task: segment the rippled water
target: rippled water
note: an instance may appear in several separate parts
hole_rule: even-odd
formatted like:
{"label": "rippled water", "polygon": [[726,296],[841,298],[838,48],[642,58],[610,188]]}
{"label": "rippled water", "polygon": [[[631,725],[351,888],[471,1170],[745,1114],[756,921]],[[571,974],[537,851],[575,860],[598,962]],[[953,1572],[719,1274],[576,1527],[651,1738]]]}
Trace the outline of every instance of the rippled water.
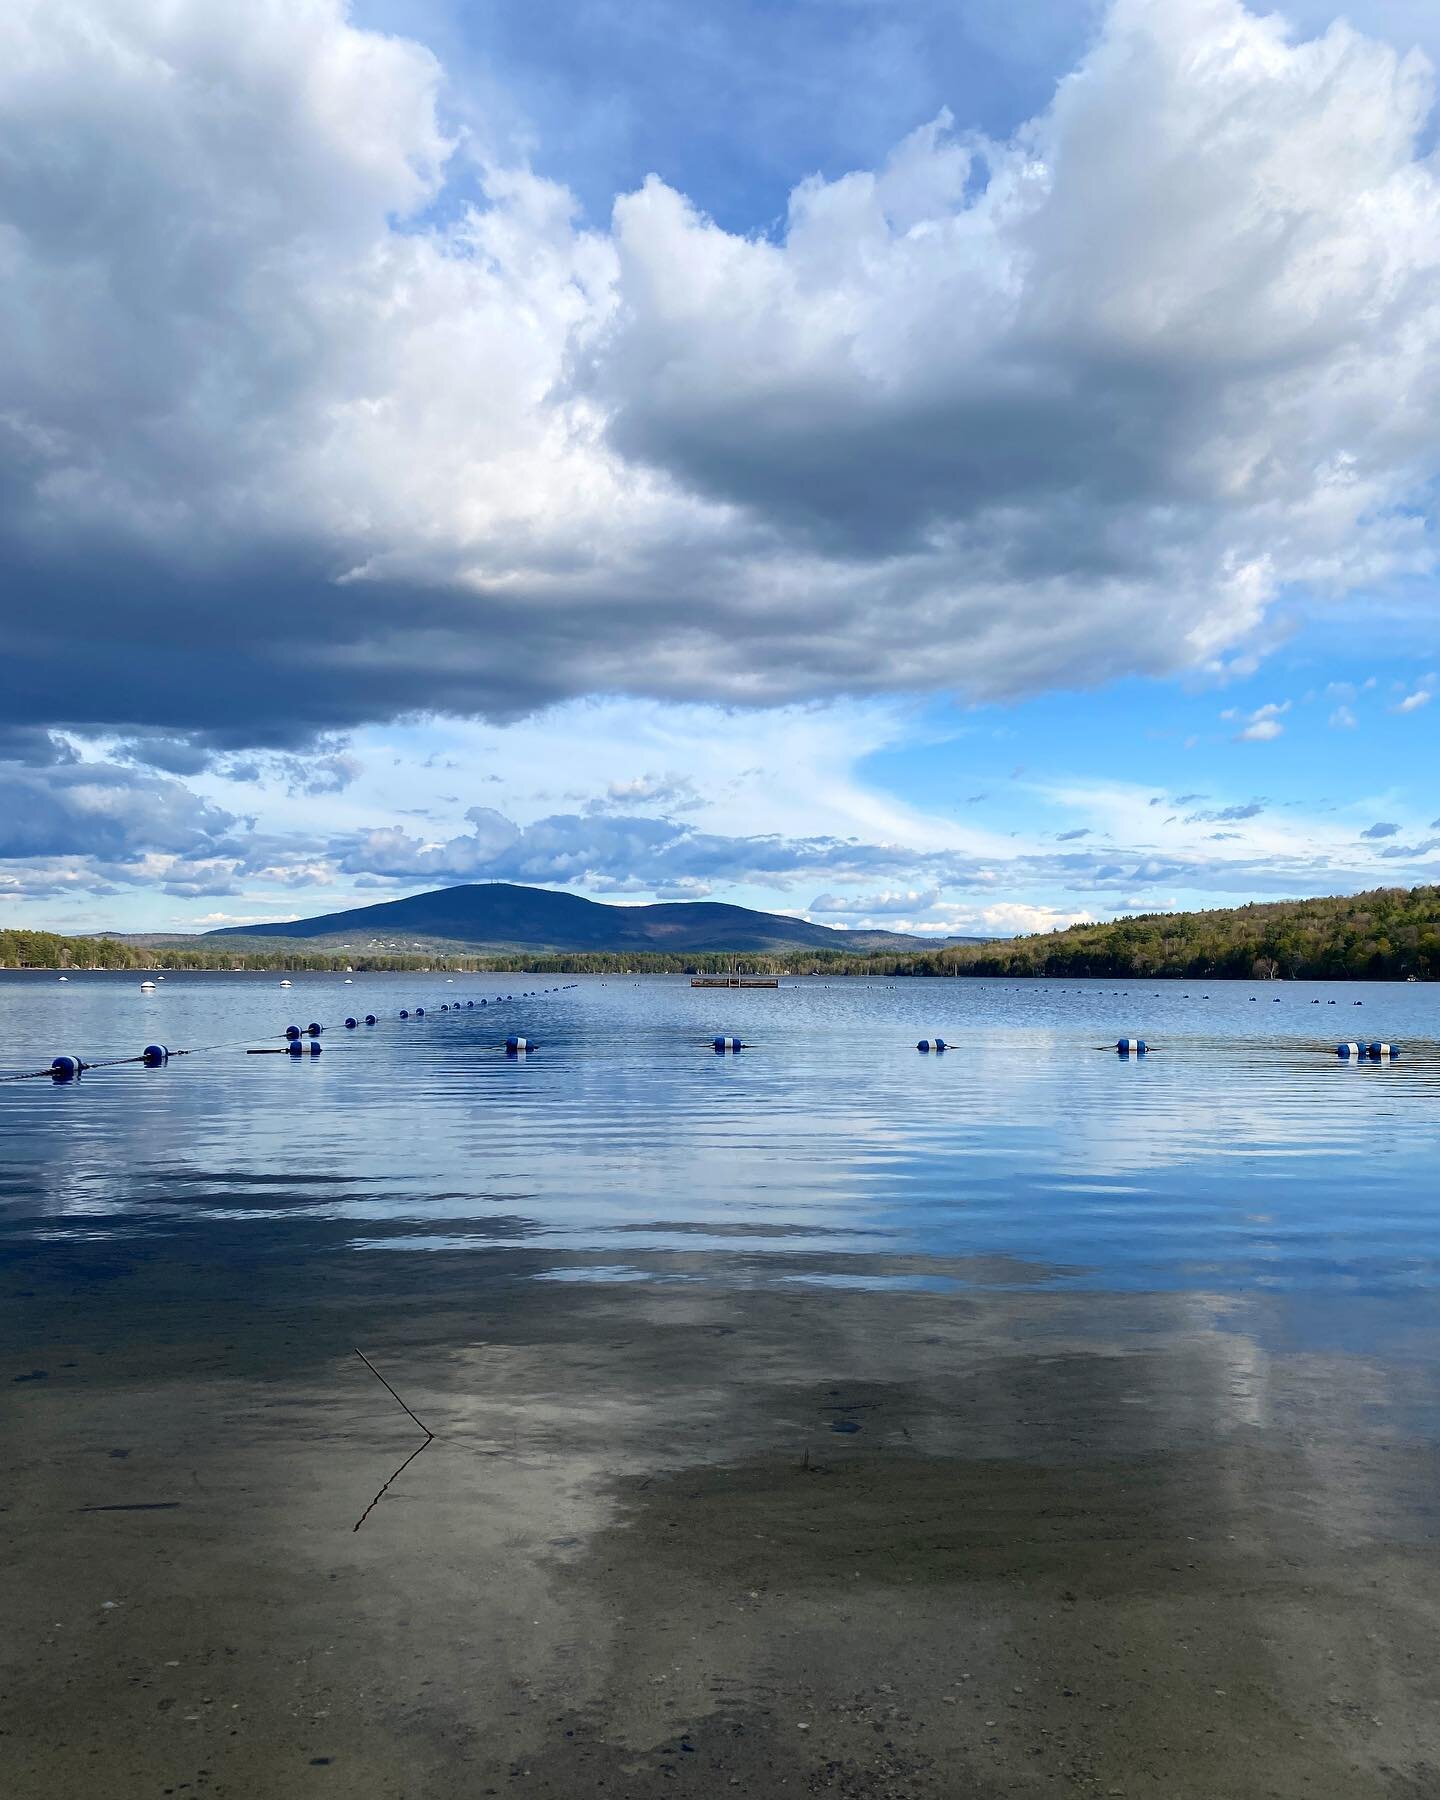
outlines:
{"label": "rippled water", "polygon": [[[43,1068],[60,1051],[92,1061],[134,1054],[154,1039],[178,1048],[226,1044],[152,1070],[132,1065],[0,1086],[0,1248],[90,1244],[123,1256],[315,1259],[322,1265],[398,1251],[478,1252],[522,1280],[758,1284],[1389,1295],[1433,1288],[1440,1270],[1435,1171],[1440,1070],[1436,989],[1420,985],[795,980],[776,991],[692,990],[685,978],[373,977],[298,977],[285,993],[274,975],[170,975],[147,997],[133,973],[0,976],[0,1023],[9,1071]],[[326,1026],[321,1057],[246,1056],[244,1046],[315,1018]],[[1400,1044],[1395,1063],[1343,1065],[1333,1047],[1351,1036]],[[1096,1048],[1131,1032],[1153,1045],[1143,1061]],[[504,1034],[519,1031],[541,1045],[523,1060],[504,1056]],[[917,1054],[916,1039],[941,1034],[953,1047],[943,1056]],[[740,1055],[715,1055],[715,1033],[743,1036]],[[347,1033],[342,1018],[369,1010],[381,1023]]]}
{"label": "rippled water", "polygon": [[[0,1403],[7,1443],[0,1663],[17,1800],[104,1791],[120,1800],[174,1793],[397,1795],[524,1791],[568,1800],[669,1794],[1105,1792],[1407,1800],[1437,1788],[1433,1648],[1440,1624],[1436,989],[1430,987],[800,980],[773,991],[692,990],[684,978],[384,977],[169,976],[145,997],[136,975],[0,976],[0,1073],[135,1055],[152,1040],[197,1054],[0,1085]],[[245,1054],[314,1019],[326,1025],[319,1057]],[[1397,1062],[1342,1064],[1336,1040],[1397,1042]],[[1125,1034],[1155,1046],[1143,1060],[1100,1048]],[[511,1031],[540,1041],[523,1059],[503,1052]]]}

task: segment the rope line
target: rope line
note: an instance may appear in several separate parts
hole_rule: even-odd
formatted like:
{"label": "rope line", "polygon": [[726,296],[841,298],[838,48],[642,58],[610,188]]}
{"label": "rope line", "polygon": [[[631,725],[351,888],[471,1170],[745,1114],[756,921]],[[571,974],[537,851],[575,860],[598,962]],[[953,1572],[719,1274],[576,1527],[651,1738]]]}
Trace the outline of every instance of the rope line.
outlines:
{"label": "rope line", "polygon": [[[178,1049],[165,1049],[165,1060],[267,1042],[274,1036],[287,1043],[309,1041],[313,1044],[319,1034],[305,1029],[292,1039],[288,1028],[283,1032],[271,1034],[252,1034],[244,1038]],[[75,1074],[144,1063],[151,1059],[143,1052],[135,1055],[97,1059],[91,1063],[78,1058]],[[42,1069],[0,1075],[0,1085],[43,1079],[56,1079],[57,1071],[53,1063]],[[441,1009],[447,1012],[476,1009],[476,1001],[441,1002]],[[547,997],[553,993],[568,991],[577,985],[573,983],[554,989],[537,991],[520,995],[520,999]],[[405,1009],[403,1017],[428,1019],[439,1015],[435,1010]],[[508,995],[479,1003],[483,1006],[513,1004],[517,996]],[[508,1044],[480,1045],[483,1049],[506,1050]]]}

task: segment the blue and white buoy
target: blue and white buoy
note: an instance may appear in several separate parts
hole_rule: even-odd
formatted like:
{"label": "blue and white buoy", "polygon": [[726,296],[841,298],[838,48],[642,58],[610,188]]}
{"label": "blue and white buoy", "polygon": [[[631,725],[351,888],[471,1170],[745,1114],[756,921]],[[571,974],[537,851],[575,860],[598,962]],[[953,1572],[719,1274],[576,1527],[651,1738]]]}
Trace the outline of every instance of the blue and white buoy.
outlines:
{"label": "blue and white buoy", "polygon": [[1342,1060],[1359,1060],[1362,1054],[1361,1047],[1355,1042],[1339,1043],[1336,1047],[1336,1056]]}
{"label": "blue and white buoy", "polygon": [[53,1059],[50,1072],[56,1081],[67,1081],[78,1077],[86,1066],[78,1057],[59,1055]]}
{"label": "blue and white buoy", "polygon": [[142,1053],[142,1061],[146,1067],[157,1067],[162,1065],[168,1060],[170,1053],[167,1046],[151,1044],[145,1047]]}
{"label": "blue and white buoy", "polygon": [[292,1024],[285,1028],[284,1036],[288,1040],[293,1041],[298,1040],[301,1035],[300,1028]]}
{"label": "blue and white buoy", "polygon": [[919,1040],[916,1047],[921,1053],[929,1053],[932,1049],[936,1052],[944,1052],[947,1048],[946,1040],[937,1036],[934,1040],[926,1039]]}
{"label": "blue and white buoy", "polygon": [[1122,1056],[1133,1054],[1141,1055],[1146,1053],[1148,1048],[1146,1040],[1135,1038],[1123,1038],[1117,1041],[1116,1048],[1118,1054]]}
{"label": "blue and white buoy", "polygon": [[522,1036],[516,1036],[512,1035],[506,1039],[506,1055],[515,1056],[536,1047],[531,1041]]}
{"label": "blue and white buoy", "polygon": [[355,1017],[347,1016],[344,1023],[346,1029],[355,1029],[358,1025],[358,1021]]}
{"label": "blue and white buoy", "polygon": [[1368,1048],[1369,1058],[1374,1061],[1390,1060],[1399,1054],[1398,1048],[1388,1043],[1372,1042]]}
{"label": "blue and white buoy", "polygon": [[738,1052],[743,1048],[743,1042],[738,1037],[716,1036],[713,1041],[713,1048],[717,1053]]}
{"label": "blue and white buoy", "polygon": [[371,1014],[366,1014],[364,1022],[367,1027],[375,1025],[377,1021],[375,1015]]}

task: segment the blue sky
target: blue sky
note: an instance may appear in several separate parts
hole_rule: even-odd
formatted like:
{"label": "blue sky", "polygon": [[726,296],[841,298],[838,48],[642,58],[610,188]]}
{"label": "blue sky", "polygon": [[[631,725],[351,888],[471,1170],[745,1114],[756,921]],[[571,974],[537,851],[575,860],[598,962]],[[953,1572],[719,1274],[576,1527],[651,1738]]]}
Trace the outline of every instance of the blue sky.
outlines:
{"label": "blue sky", "polygon": [[67,929],[176,929],[314,914],[458,880],[531,880],[613,900],[712,898],[927,933],[1024,931],[1084,917],[1435,880],[1440,863],[1440,633],[1432,518],[1440,444],[1440,197],[1432,75],[1440,18],[1408,0],[1260,15],[1231,0],[680,5],[261,0],[242,15],[195,0],[24,0],[0,21],[0,550],[8,573],[0,665],[0,921]]}

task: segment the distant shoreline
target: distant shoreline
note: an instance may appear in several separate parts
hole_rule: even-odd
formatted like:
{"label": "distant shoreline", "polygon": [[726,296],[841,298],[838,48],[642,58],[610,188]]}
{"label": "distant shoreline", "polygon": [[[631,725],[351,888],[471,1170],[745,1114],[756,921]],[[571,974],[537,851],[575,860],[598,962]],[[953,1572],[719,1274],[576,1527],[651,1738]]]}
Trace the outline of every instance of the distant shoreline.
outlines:
{"label": "distant shoreline", "polygon": [[1440,887],[1429,886],[1184,913],[1155,913],[1018,938],[936,943],[935,948],[862,950],[762,944],[746,950],[566,950],[534,944],[467,945],[453,940],[420,941],[404,952],[277,936],[256,940],[225,936],[151,942],[0,929],[0,968],[361,972],[513,972],[533,974],[724,974],[806,976],[1026,978],[1221,981],[1425,981],[1440,978]]}

